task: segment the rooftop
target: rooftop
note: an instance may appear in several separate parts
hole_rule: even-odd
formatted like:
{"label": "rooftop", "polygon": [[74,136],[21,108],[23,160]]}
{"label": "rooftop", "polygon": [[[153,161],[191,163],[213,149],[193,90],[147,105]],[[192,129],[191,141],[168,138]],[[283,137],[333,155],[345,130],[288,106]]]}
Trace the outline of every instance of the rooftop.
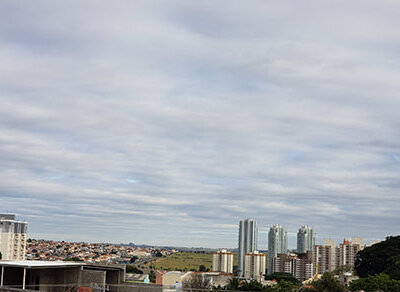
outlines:
{"label": "rooftop", "polygon": [[0,261],[0,266],[21,267],[32,268],[53,267],[57,267],[76,266],[80,266],[85,265],[84,263],[80,262],[74,262],[54,261],[32,261],[26,260],[16,261],[12,261],[2,260],[4,261]]}

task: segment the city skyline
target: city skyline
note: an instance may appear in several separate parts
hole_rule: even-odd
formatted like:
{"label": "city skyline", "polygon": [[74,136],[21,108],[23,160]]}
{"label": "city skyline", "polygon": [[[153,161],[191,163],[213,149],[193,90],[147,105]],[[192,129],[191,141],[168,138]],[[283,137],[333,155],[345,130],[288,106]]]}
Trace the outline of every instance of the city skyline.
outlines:
{"label": "city skyline", "polygon": [[162,245],[231,248],[237,245],[237,223],[241,218],[256,217],[259,227],[259,249],[267,249],[267,227],[278,222],[288,230],[289,248],[295,248],[298,225],[307,224],[314,227],[320,239],[358,236],[370,240],[397,234],[400,181],[399,93],[400,57],[397,49],[400,21],[396,13],[400,4],[394,1],[362,1],[322,3],[318,1],[269,3],[257,0],[250,4],[239,1],[121,1],[114,3],[98,0],[58,2],[38,0],[34,2],[6,1],[0,3],[0,57],[3,61],[0,70],[0,212],[10,212],[29,222],[28,236],[35,238],[95,242],[130,242]]}
{"label": "city skyline", "polygon": [[[255,250],[260,251],[268,251],[268,234],[271,227],[280,226],[286,231],[286,236],[288,248],[288,251],[297,251],[298,245],[298,232],[297,233],[291,230],[286,230],[285,227],[275,223],[270,225],[258,226],[257,219],[249,218],[240,220],[239,225],[239,241],[240,239],[240,226],[242,221],[251,220],[255,222],[255,234],[256,232]],[[79,242],[96,243],[125,244],[133,243],[137,245],[160,246],[180,247],[187,248],[208,248],[218,250],[222,250],[226,249],[231,250],[238,250],[239,252],[238,241],[235,245],[229,246],[183,246],[185,245],[180,246],[176,244],[165,245],[161,244],[153,244],[150,242],[144,242],[140,241],[136,242],[129,241],[125,242],[111,241],[99,241],[77,240],[67,240],[66,237],[56,238],[37,238],[30,236],[28,232],[26,232],[28,238],[39,240],[50,240],[72,242],[81,243]],[[375,243],[385,239],[385,238],[366,239],[361,237],[353,236],[358,233],[352,233],[352,235],[340,236],[337,238],[327,237],[321,238],[315,237],[315,244],[322,245],[326,244],[326,241],[339,243],[344,239],[350,239],[348,240],[356,239],[365,241],[365,244]],[[2,214],[8,216],[18,216],[9,212],[0,212],[0,216]],[[299,225],[299,230],[303,227],[307,227],[312,228],[315,236],[315,230],[313,227],[306,225]],[[21,222],[29,223],[22,219],[23,216],[19,216]],[[260,228],[262,236],[260,240]],[[266,236],[263,236],[265,232]]]}

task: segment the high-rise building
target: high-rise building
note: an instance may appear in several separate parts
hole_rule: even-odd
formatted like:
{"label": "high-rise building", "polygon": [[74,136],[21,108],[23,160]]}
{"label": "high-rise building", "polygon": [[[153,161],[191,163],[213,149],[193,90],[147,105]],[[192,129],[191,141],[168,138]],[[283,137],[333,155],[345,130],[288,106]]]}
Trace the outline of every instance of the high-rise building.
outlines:
{"label": "high-rise building", "polygon": [[271,274],[272,268],[272,259],[276,257],[277,257],[278,254],[286,254],[288,249],[287,240],[287,233],[285,229],[285,228],[278,224],[276,224],[271,227],[270,228],[268,235],[268,274]]}
{"label": "high-rise building", "polygon": [[233,273],[233,253],[224,249],[219,251],[214,252],[213,257],[212,271],[217,272],[229,273]]}
{"label": "high-rise building", "polygon": [[299,254],[279,254],[272,259],[272,268],[271,273],[282,272],[292,274],[297,280],[304,281],[312,277],[314,272],[312,258],[312,252],[308,251],[307,253]]}
{"label": "high-rise building", "polygon": [[344,239],[342,244],[341,242],[337,250],[337,257],[338,259],[337,266],[341,267],[342,266],[354,266],[356,256],[358,252],[362,249],[359,243],[353,243],[349,240]]}
{"label": "high-rise building", "polygon": [[26,240],[27,222],[17,221],[15,215],[9,214],[0,214],[0,248],[1,258],[4,260],[24,260],[26,253]]}
{"label": "high-rise building", "polygon": [[252,219],[247,219],[245,220],[241,220],[239,223],[238,249],[238,273],[239,277],[243,277],[245,269],[245,258],[246,254],[251,253],[257,250],[257,241],[258,233],[257,224],[256,220]]}
{"label": "high-rise building", "polygon": [[297,252],[300,253],[305,253],[308,251],[312,251],[315,244],[316,234],[312,227],[305,225],[299,228],[297,235]]}
{"label": "high-rise building", "polygon": [[344,239],[342,244],[341,242],[338,247],[335,241],[331,240],[325,240],[323,246],[319,245],[315,245],[313,249],[313,260],[315,272],[316,273],[322,274],[326,272],[331,272],[340,267],[344,266],[348,266],[353,267],[354,265],[357,253],[361,250],[364,245],[363,239],[359,238],[353,238],[354,242],[352,240],[348,240]]}
{"label": "high-rise building", "polygon": [[257,251],[253,251],[255,252],[247,253],[245,256],[245,263],[244,278],[256,280],[260,282],[262,280],[266,270],[266,255]]}
{"label": "high-rise building", "polygon": [[353,237],[349,239],[350,243],[354,244],[358,244],[359,245],[361,250],[365,248],[366,245],[365,242],[364,238],[358,237]]}
{"label": "high-rise building", "polygon": [[337,246],[336,241],[332,239],[324,239],[324,246],[331,246],[332,248]]}
{"label": "high-rise building", "polygon": [[331,272],[335,270],[336,266],[336,246],[328,245],[315,245],[313,248],[313,255],[312,260],[313,258],[314,273],[322,274],[326,272]]}

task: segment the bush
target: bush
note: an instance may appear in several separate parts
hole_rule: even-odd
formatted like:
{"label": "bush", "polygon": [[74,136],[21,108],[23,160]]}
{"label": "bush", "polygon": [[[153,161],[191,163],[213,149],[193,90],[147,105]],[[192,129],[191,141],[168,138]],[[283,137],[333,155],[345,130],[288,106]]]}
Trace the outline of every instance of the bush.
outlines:
{"label": "bush", "polygon": [[132,265],[126,265],[126,273],[142,274],[143,274],[143,271]]}

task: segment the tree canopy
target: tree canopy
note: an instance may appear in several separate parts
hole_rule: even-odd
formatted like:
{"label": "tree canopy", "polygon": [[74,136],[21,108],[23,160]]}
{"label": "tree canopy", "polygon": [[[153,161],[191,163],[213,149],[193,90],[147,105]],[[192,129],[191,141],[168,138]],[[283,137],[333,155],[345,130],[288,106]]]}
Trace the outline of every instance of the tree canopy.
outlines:
{"label": "tree canopy", "polygon": [[375,275],[382,273],[387,274],[390,278],[400,280],[400,236],[390,236],[392,237],[387,237],[385,241],[378,243],[364,249],[358,253],[355,263],[355,270],[358,276],[362,278]]}
{"label": "tree canopy", "polygon": [[222,287],[220,286],[212,288],[215,291],[253,291],[276,292],[291,292],[298,289],[301,286],[290,281],[285,280],[281,278],[279,282],[275,285],[271,286],[264,286],[259,282],[255,280],[241,280],[237,278],[231,278],[226,286]]}
{"label": "tree canopy", "polygon": [[135,266],[131,265],[126,265],[126,273],[142,274],[143,274],[143,271],[139,269]]}
{"label": "tree canopy", "polygon": [[349,288],[350,291],[358,291],[363,290],[367,292],[383,291],[388,292],[400,292],[400,281],[398,280],[391,279],[388,275],[384,274],[377,274],[379,275],[370,276],[356,280],[354,280],[350,283]]}
{"label": "tree canopy", "polygon": [[333,273],[324,273],[320,279],[316,280],[311,283],[312,289],[309,289],[309,291],[318,292],[341,292],[345,291],[345,288],[340,282],[334,275]]}
{"label": "tree canopy", "polygon": [[282,280],[290,282],[297,285],[301,284],[301,282],[292,275],[293,274],[282,272],[277,272],[269,275],[266,275],[265,278],[267,280],[276,280],[279,284]]}

